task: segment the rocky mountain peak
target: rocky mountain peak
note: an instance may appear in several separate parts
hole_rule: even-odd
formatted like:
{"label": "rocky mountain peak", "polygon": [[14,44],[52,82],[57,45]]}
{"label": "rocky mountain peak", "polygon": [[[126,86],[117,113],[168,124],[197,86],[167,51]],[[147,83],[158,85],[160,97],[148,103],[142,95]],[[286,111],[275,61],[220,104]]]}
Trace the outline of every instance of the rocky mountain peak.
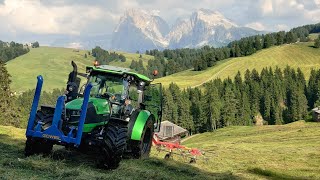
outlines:
{"label": "rocky mountain peak", "polygon": [[209,27],[218,26],[222,26],[226,28],[237,27],[238,27],[238,25],[225,17],[219,12],[217,11],[213,11],[206,9],[199,9],[199,10],[193,13],[191,17],[191,20],[192,24],[195,24],[199,22],[200,21],[204,23]]}
{"label": "rocky mountain peak", "polygon": [[115,50],[123,50],[133,52],[138,51],[142,52],[146,50],[154,49],[175,48],[181,48],[190,47],[188,48],[200,47],[206,45],[211,45],[215,47],[219,47],[227,44],[232,41],[248,36],[258,34],[259,32],[249,28],[240,27],[235,23],[225,17],[219,12],[206,9],[200,9],[192,13],[190,17],[186,19],[180,19],[178,16],[176,22],[170,29],[166,21],[152,12],[140,9],[128,9],[120,19],[119,23],[115,29],[111,43],[111,48]]}

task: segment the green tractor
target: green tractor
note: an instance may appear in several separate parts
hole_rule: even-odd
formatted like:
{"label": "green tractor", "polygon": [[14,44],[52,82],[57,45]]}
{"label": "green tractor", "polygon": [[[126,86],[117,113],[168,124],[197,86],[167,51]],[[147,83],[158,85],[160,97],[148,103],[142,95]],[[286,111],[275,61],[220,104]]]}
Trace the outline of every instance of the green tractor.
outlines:
{"label": "green tractor", "polygon": [[[117,168],[121,160],[124,155],[134,158],[144,158],[149,156],[154,132],[159,132],[162,113],[162,99],[161,84],[151,84],[152,80],[145,76],[131,71],[129,69],[116,67],[105,65],[86,66],[86,73],[78,73],[76,64],[72,61],[73,70],[69,75],[66,91],[64,95],[60,96],[55,107],[42,105],[39,109],[38,107],[43,81],[42,76],[37,76],[38,80],[27,128],[26,135],[25,155],[28,156],[35,154],[50,154],[54,144],[77,149],[84,153],[93,152],[96,156],[99,166],[110,169]],[[86,81],[82,86],[81,83],[84,80]],[[156,75],[157,71],[153,74]]]}

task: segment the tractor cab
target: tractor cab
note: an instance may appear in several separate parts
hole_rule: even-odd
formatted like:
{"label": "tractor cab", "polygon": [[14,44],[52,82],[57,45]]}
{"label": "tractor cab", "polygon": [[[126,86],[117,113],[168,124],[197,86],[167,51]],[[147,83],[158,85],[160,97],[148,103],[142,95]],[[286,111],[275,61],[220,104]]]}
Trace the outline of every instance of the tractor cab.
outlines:
{"label": "tractor cab", "polygon": [[[158,120],[160,120],[161,110],[162,112],[161,103],[161,84],[151,84],[152,80],[143,75],[132,72],[126,68],[122,68],[106,65],[102,65],[98,66],[90,66],[86,67],[86,74],[76,72],[77,67],[74,67],[74,71],[69,74],[81,76],[75,78],[69,77],[69,80],[75,79],[75,81],[69,81],[67,84],[66,94],[67,98],[66,109],[71,112],[69,118],[72,119],[73,114],[78,115],[81,113],[75,111],[80,110],[82,105],[84,90],[87,84],[91,84],[92,88],[90,92],[89,106],[85,123],[95,122],[96,123],[107,120],[106,119],[107,114],[111,118],[115,118],[122,120],[129,121],[128,117],[136,110],[145,110],[147,106],[152,109]],[[83,81],[86,82],[81,85],[81,77],[84,77]],[[155,126],[159,129],[158,125],[160,122],[155,122]],[[95,110],[90,111],[90,108],[95,108]],[[79,92],[75,92],[78,90],[79,88]]]}
{"label": "tractor cab", "polygon": [[38,104],[40,96],[43,80],[42,76],[38,76],[38,82],[30,115],[26,134],[27,138],[25,150],[25,155],[30,155],[40,153],[51,152],[53,144],[84,149],[89,149],[84,147],[92,147],[102,155],[99,159],[103,167],[114,168],[118,166],[123,154],[126,153],[135,158],[148,157],[149,155],[152,142],[153,133],[159,131],[160,127],[162,112],[162,89],[161,84],[152,84],[153,80],[143,75],[130,71],[130,69],[104,65],[86,66],[86,73],[78,73],[76,64],[72,61],[73,70],[69,75],[65,95],[59,97],[55,108],[46,106],[42,106],[38,109]]}

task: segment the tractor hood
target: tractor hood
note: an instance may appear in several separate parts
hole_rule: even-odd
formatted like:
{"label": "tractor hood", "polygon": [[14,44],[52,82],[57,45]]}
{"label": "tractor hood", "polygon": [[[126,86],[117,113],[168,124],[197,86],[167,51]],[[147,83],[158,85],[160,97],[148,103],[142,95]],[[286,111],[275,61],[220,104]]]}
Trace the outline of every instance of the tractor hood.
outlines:
{"label": "tractor hood", "polygon": [[[97,114],[105,114],[110,113],[110,108],[109,103],[106,99],[96,98],[89,98],[89,105],[91,102],[94,106]],[[77,98],[79,99],[75,99],[67,103],[66,104],[66,109],[75,110],[80,110],[83,103],[84,98]]]}

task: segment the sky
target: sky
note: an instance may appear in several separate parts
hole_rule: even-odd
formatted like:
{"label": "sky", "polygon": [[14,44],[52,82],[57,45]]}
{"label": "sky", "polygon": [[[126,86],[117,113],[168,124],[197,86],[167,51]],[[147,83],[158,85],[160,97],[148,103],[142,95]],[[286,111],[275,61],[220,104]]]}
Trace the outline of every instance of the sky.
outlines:
{"label": "sky", "polygon": [[26,36],[33,36],[33,37],[49,35],[58,37],[62,34],[67,35],[88,35],[111,34],[116,26],[120,18],[127,9],[135,8],[148,10],[161,17],[172,25],[178,17],[188,18],[197,9],[204,8],[219,12],[239,25],[253,28],[257,30],[270,31],[289,30],[290,28],[306,24],[316,23],[320,22],[320,0],[111,0],[12,0],[0,0],[0,39],[4,40],[9,39],[17,41],[21,40]]}

